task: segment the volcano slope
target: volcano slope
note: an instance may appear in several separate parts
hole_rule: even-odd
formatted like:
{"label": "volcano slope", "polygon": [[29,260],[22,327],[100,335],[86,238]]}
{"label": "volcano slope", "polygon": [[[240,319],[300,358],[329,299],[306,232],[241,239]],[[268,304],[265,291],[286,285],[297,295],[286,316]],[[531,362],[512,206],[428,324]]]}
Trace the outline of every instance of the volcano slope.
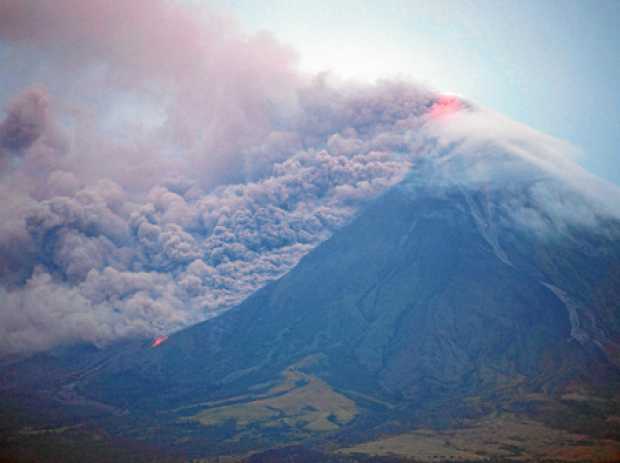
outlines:
{"label": "volcano slope", "polygon": [[[16,378],[47,376],[46,396],[69,406],[99,407],[98,422],[131,439],[144,440],[187,455],[237,454],[302,442],[328,452],[373,454],[392,453],[424,459],[447,457],[466,460],[488,457],[571,460],[610,460],[618,456],[620,405],[620,224],[609,217],[596,225],[558,222],[541,211],[545,227],[524,225],[515,218],[514,196],[526,195],[531,184],[491,191],[457,186],[436,189],[419,168],[405,181],[376,200],[351,223],[305,257],[289,274],[259,291],[227,313],[174,334],[156,347],[138,342],[102,351],[63,355],[42,354],[14,366]],[[31,380],[29,388],[39,391],[41,381]]]}

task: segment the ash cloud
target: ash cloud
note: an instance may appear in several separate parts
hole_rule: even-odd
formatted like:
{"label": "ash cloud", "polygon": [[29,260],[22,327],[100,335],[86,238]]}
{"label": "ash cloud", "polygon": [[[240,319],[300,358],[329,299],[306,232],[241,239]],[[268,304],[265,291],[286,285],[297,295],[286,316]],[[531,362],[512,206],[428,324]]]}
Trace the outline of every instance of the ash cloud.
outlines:
{"label": "ash cloud", "polygon": [[550,196],[556,191],[532,180],[544,174],[572,190],[598,191],[597,208],[589,208],[593,225],[601,215],[616,213],[603,206],[606,197],[618,198],[616,190],[603,191],[567,158],[568,145],[499,119],[463,101],[459,103],[414,84],[396,82],[362,85],[334,81],[328,76],[304,76],[295,70],[295,53],[266,34],[244,35],[232,19],[163,1],[141,0],[129,2],[62,0],[10,0],[0,3],[0,46],[8,50],[9,77],[0,95],[6,114],[0,125],[0,354],[39,351],[64,343],[87,342],[102,345],[124,337],[161,335],[219,314],[292,268],[303,256],[353,217],[367,202],[418,170],[432,163],[429,179],[438,189],[531,184],[520,207],[514,207],[515,223],[538,227],[531,198],[544,210],[554,210],[558,221],[588,221],[582,211]]}
{"label": "ash cloud", "polygon": [[6,150],[14,152],[20,152],[29,147],[38,139],[40,138],[46,128],[48,116],[48,103],[46,94],[41,90],[31,89],[16,97],[9,105],[6,111],[6,118],[0,124],[0,147]]}

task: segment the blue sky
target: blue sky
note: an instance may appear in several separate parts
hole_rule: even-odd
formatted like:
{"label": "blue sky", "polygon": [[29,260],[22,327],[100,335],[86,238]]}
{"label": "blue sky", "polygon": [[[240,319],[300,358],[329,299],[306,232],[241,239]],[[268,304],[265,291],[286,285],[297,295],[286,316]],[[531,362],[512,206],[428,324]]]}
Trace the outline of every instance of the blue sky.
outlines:
{"label": "blue sky", "polygon": [[400,76],[424,82],[440,90],[460,94],[547,133],[570,141],[582,150],[581,164],[596,174],[620,184],[620,52],[620,1],[587,0],[539,1],[472,1],[340,0],[336,1],[234,0],[211,0],[209,4],[234,13],[247,31],[268,30],[299,51],[301,68],[312,71],[328,69],[344,77],[367,81],[386,76]]}

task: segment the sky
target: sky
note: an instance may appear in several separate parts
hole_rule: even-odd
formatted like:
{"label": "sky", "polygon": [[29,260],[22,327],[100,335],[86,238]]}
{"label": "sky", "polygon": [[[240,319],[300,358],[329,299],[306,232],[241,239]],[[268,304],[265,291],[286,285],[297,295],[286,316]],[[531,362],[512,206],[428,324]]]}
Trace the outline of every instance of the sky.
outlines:
{"label": "sky", "polygon": [[[422,82],[442,91],[456,93],[542,131],[573,143],[583,152],[580,163],[594,174],[620,184],[620,92],[618,84],[620,80],[620,2],[615,0],[578,1],[532,0],[513,1],[491,0],[430,1],[418,0],[341,0],[335,1],[313,0],[211,0],[206,3],[234,14],[247,31],[267,30],[298,51],[301,69],[315,72],[327,69],[342,77],[368,81],[383,77],[399,76]],[[198,3],[206,0],[188,0]]]}

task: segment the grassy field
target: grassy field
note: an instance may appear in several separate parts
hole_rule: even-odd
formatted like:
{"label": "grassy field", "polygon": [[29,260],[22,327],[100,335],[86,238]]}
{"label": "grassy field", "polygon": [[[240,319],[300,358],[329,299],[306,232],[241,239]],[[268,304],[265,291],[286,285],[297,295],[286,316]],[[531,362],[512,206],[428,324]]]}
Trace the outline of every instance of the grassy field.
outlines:
{"label": "grassy field", "polygon": [[332,389],[327,383],[316,377],[291,367],[284,372],[281,382],[275,385],[265,393],[253,398],[246,396],[229,399],[228,404],[237,400],[241,402],[228,405],[210,404],[210,407],[193,416],[192,419],[206,426],[220,425],[233,419],[238,429],[253,425],[262,428],[294,428],[308,432],[326,432],[338,430],[340,426],[349,422],[357,415],[358,411],[355,402]]}
{"label": "grassy field", "polygon": [[470,460],[474,461],[494,457],[507,458],[526,461],[549,459],[556,459],[564,461],[592,461],[607,462],[620,460],[620,443],[611,440],[593,439],[587,436],[549,428],[537,422],[507,414],[505,415],[488,417],[482,420],[470,423],[461,429],[440,431],[423,429],[408,433],[383,438],[339,450],[340,453],[349,454],[359,453],[373,455],[399,455],[425,461],[448,459]]}

